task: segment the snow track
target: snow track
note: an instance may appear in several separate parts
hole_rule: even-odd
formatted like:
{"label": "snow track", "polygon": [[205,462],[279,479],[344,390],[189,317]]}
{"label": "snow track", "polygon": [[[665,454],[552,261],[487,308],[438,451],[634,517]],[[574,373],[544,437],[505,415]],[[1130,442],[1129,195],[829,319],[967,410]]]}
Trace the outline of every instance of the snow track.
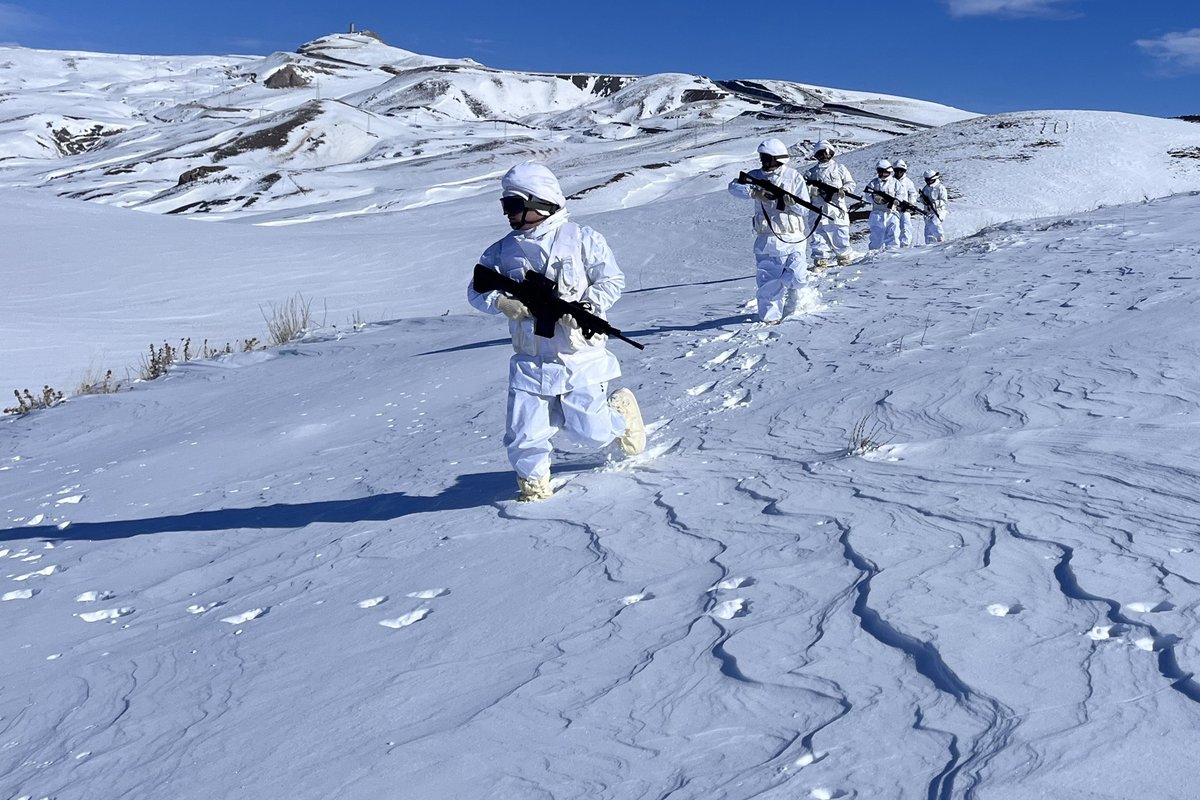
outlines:
{"label": "snow track", "polygon": [[[387,797],[400,785],[411,797],[779,800],[792,797],[953,800],[1186,796],[1200,739],[1197,506],[1195,335],[1199,197],[1001,227],[939,248],[881,255],[819,277],[820,302],[776,327],[753,323],[746,307],[753,284],[708,249],[688,256],[696,285],[680,282],[676,265],[629,266],[631,290],[617,308],[647,350],[620,352],[626,384],[637,392],[651,432],[647,454],[628,460],[575,451],[557,454],[554,499],[519,504],[501,441],[506,344],[501,320],[468,313],[412,317],[273,350],[189,365],[132,391],[75,400],[49,412],[0,420],[0,617],[7,647],[0,673],[0,795],[16,797],[271,796]],[[649,219],[623,228],[635,241],[676,235]]]}

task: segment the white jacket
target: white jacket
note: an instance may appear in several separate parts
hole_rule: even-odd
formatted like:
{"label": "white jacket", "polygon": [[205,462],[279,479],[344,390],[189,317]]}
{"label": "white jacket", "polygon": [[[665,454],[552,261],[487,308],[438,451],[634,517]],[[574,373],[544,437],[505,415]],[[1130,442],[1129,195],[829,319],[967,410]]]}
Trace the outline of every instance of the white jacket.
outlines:
{"label": "white jacket", "polygon": [[[561,298],[569,302],[583,301],[591,305],[593,313],[605,318],[608,310],[618,299],[624,287],[624,276],[603,236],[590,228],[569,222],[566,210],[560,210],[530,231],[513,231],[487,249],[478,262],[520,282],[529,269],[555,280]],[[541,395],[558,395],[576,387],[597,384],[620,376],[619,363],[606,347],[606,337],[599,334],[587,340],[578,329],[557,321],[552,338],[535,336],[533,319],[508,321],[515,353],[510,368],[510,383],[515,388]],[[501,314],[496,305],[500,292],[480,293],[468,283],[467,295],[469,304],[484,313]]]}
{"label": "white jacket", "polygon": [[899,199],[901,199],[918,206],[920,199],[919,194],[913,181],[906,174],[904,177],[895,179],[901,188],[901,192],[896,195]]}
{"label": "white jacket", "polygon": [[872,202],[872,212],[890,212],[899,214],[899,208],[892,208],[888,202],[880,202],[872,192],[879,190],[890,195],[898,200],[908,199],[899,181],[895,177],[881,178],[877,176],[869,181],[864,190],[864,196]]}
{"label": "white jacket", "polygon": [[[790,201],[786,201],[781,211],[776,202],[766,198],[762,191],[751,184],[739,184],[735,178],[729,185],[728,190],[731,195],[743,199],[752,199],[756,201],[753,223],[755,233],[762,235],[773,235],[791,238],[804,235],[804,216],[807,212],[803,207]],[[811,199],[803,176],[795,170],[785,165],[769,173],[757,168],[748,172],[750,176],[765,180],[806,201]]]}
{"label": "white jacket", "polygon": [[[818,163],[810,167],[804,174],[806,179],[816,180],[853,193],[857,185],[848,168],[832,159],[824,163]],[[849,219],[845,195],[837,196],[828,202],[815,187],[812,191],[812,200],[816,204],[838,224],[848,223]]]}
{"label": "white jacket", "polygon": [[948,192],[944,185],[939,181],[935,181],[935,183],[927,185],[921,188],[920,194],[923,198],[927,198],[928,204],[923,204],[927,209],[931,204],[934,211],[939,219],[944,218],[948,203]]}

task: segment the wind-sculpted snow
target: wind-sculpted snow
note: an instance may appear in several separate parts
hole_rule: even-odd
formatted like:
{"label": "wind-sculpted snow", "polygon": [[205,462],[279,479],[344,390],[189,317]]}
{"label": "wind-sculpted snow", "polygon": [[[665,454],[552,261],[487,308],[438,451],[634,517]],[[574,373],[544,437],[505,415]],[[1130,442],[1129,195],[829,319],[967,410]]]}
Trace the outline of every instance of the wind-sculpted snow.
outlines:
{"label": "wind-sculpted snow", "polygon": [[[390,797],[515,798],[871,798],[955,800],[1190,796],[1200,728],[1197,520],[1196,343],[1200,194],[997,226],[938,247],[878,255],[820,276],[796,316],[775,327],[752,322],[749,233],[623,211],[603,215],[629,284],[612,318],[647,349],[617,351],[649,425],[649,448],[641,455],[557,453],[552,500],[519,504],[501,440],[507,339],[502,321],[456,305],[261,352],[190,363],[149,384],[0,422],[0,622],[5,630],[0,702],[0,795],[15,797]],[[681,221],[713,213],[696,198],[672,201]],[[307,240],[313,257],[334,258],[337,237]],[[143,222],[187,223],[132,215],[150,242],[169,241]]]}

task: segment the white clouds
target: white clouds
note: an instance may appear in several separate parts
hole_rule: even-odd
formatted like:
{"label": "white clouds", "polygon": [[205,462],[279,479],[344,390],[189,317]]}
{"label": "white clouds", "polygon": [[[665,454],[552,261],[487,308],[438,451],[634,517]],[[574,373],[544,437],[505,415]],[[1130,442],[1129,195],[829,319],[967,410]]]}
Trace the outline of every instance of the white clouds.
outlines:
{"label": "white clouds", "polygon": [[951,15],[957,17],[993,15],[1014,17],[1043,16],[1059,11],[1060,7],[1071,0],[945,0]]}
{"label": "white clouds", "polygon": [[1136,45],[1157,60],[1161,66],[1168,70],[1178,72],[1200,70],[1200,28],[1194,28],[1183,32],[1173,32],[1156,39],[1136,40]]}

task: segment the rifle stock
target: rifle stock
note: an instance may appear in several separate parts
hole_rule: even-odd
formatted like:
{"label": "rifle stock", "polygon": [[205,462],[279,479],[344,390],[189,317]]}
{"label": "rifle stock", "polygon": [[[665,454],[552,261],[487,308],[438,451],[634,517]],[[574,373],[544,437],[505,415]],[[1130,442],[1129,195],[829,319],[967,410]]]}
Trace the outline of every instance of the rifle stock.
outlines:
{"label": "rifle stock", "polygon": [[481,294],[493,291],[500,291],[521,301],[530,311],[534,318],[534,333],[543,338],[553,338],[556,321],[567,314],[575,319],[585,337],[589,339],[599,333],[624,341],[641,351],[645,346],[627,337],[601,317],[588,310],[583,303],[566,301],[558,297],[556,283],[545,276],[532,270],[526,271],[523,280],[517,281],[478,263],[474,268],[472,283],[475,290]]}

